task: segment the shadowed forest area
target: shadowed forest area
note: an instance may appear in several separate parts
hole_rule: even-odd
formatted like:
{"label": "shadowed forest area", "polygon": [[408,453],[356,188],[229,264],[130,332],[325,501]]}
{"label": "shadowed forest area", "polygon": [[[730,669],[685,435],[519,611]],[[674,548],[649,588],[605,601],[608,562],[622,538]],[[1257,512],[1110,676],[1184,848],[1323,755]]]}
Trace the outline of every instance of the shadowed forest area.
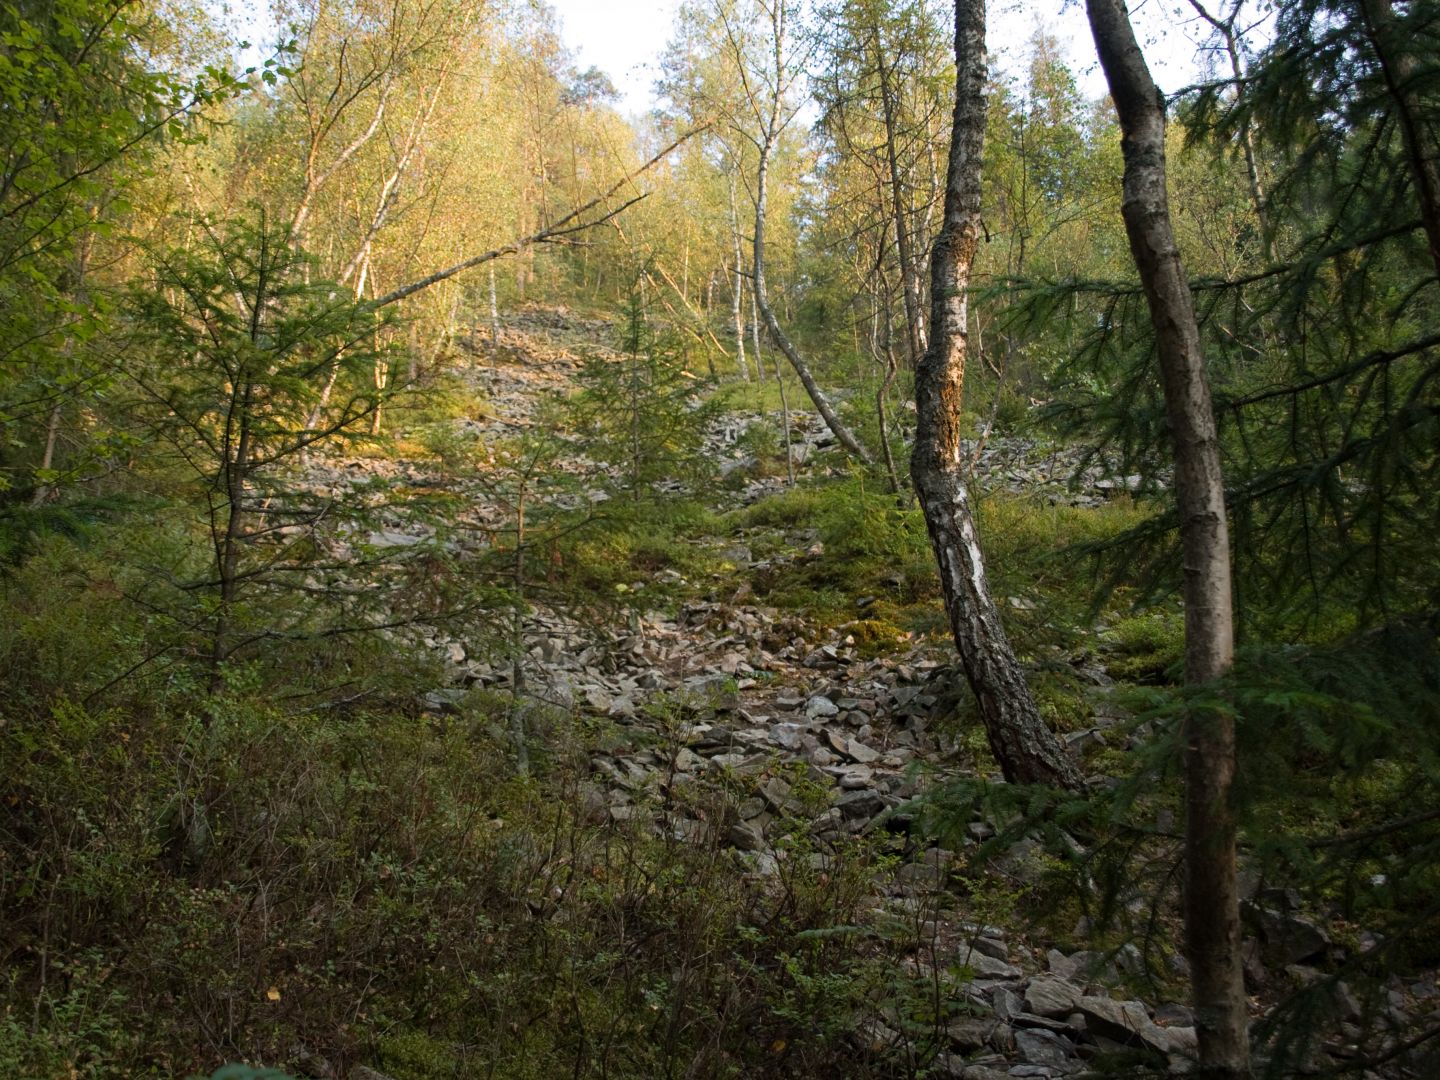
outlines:
{"label": "shadowed forest area", "polygon": [[[184,0],[13,0],[0,20],[0,1078],[286,1080],[1149,1077],[1421,1079],[1440,1075],[1440,11],[1436,0],[1175,0],[1167,17],[1203,41],[1193,85],[1157,87],[1122,0],[1088,0],[1022,41],[1000,40],[981,0],[689,0],[678,7],[648,113],[627,116],[606,72],[579,66],[544,0],[274,0],[268,42],[240,43],[216,7]],[[1081,91],[1093,64],[1109,95]]]}

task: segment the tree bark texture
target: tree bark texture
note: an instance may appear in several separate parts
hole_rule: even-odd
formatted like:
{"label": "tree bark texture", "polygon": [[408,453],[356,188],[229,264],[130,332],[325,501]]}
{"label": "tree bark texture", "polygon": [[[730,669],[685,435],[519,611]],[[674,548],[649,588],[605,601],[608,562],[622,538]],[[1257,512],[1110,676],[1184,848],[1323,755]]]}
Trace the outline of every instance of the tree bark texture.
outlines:
{"label": "tree bark texture", "polygon": [[967,679],[975,695],[993,753],[1008,781],[1078,788],[1082,783],[1079,770],[1040,716],[1019,663],[1007,639],[989,589],[963,469],[959,428],[968,338],[966,291],[980,236],[981,158],[986,120],[985,8],[982,0],[958,0],[955,19],[956,92],[943,221],[931,254],[931,302],[929,343],[916,372],[917,431],[910,469],[938,562],[947,614]]}
{"label": "tree bark texture", "polygon": [[[1187,684],[1205,684],[1225,675],[1233,661],[1233,627],[1229,541],[1218,438],[1191,293],[1171,227],[1166,188],[1164,104],[1137,43],[1122,0],[1086,0],[1092,31],[1121,124],[1124,167],[1122,210],[1131,250],[1144,288],[1155,333],[1175,463],[1175,484],[1183,552]],[[1186,832],[1185,925],[1199,1043],[1200,1077],[1237,1078],[1250,1076],[1236,868],[1236,824],[1232,801],[1235,760],[1234,720],[1224,710],[1192,708],[1185,720]]]}

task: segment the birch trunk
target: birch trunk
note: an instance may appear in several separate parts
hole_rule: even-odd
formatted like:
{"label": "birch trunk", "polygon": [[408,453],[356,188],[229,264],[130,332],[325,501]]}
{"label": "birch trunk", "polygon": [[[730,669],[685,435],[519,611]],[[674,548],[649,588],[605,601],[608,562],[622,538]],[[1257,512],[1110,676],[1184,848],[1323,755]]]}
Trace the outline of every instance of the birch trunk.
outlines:
{"label": "birch trunk", "polygon": [[1058,739],[1044,724],[990,594],[963,469],[959,428],[967,347],[967,289],[980,234],[981,158],[986,121],[985,9],[982,0],[958,0],[955,17],[956,92],[942,226],[932,248],[930,340],[916,372],[917,431],[910,470],[938,562],[947,615],[965,674],[975,696],[992,751],[1008,781],[1079,788],[1082,776]]}
{"label": "birch trunk", "polygon": [[771,338],[793,367],[808,395],[831,432],[847,451],[867,465],[873,462],[871,455],[839,418],[828,398],[818,384],[803,357],[781,326],[768,302],[764,265],[764,239],[767,204],[768,165],[772,139],[768,137],[761,148],[756,178],[755,232],[753,246],[753,289],[757,310]]}
{"label": "birch trunk", "polygon": [[[764,257],[769,160],[782,130],[780,115],[782,106],[784,61],[783,52],[785,5],[777,1],[770,10],[775,81],[762,134],[756,143],[759,153],[756,176],[752,288],[758,313],[772,339],[794,369],[808,395],[831,432],[846,450],[866,465],[874,464],[869,452],[841,421],[828,398],[819,386],[802,355],[783,329],[770,306],[765,280]],[[751,103],[759,119],[761,111],[761,103],[752,96]]]}
{"label": "birch trunk", "polygon": [[729,175],[729,198],[734,266],[731,307],[732,320],[734,329],[737,366],[743,378],[748,382],[750,375],[745,353],[745,331],[743,309],[743,264],[734,172]]}
{"label": "birch trunk", "polygon": [[[773,365],[781,406],[782,432],[788,485],[793,486],[795,481],[794,463],[791,449],[792,439],[789,408],[783,373],[779,363],[775,361]],[[752,317],[753,349],[758,376],[762,381],[764,377],[763,359],[759,329],[760,319],[753,289],[752,290]]]}
{"label": "birch trunk", "polygon": [[493,262],[489,268],[489,297],[490,341],[492,353],[498,351],[500,336],[500,326],[496,278]]}

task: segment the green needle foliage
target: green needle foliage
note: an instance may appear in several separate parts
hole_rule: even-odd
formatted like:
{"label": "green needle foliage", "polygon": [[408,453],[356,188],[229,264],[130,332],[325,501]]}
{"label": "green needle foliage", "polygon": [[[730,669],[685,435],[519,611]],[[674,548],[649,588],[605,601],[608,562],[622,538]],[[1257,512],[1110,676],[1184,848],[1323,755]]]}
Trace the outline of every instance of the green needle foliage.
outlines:
{"label": "green needle foliage", "polygon": [[171,465],[184,503],[199,510],[210,553],[207,566],[179,584],[179,593],[196,601],[184,618],[207,629],[213,691],[219,689],[222,669],[236,651],[276,631],[273,609],[256,610],[249,622],[238,605],[249,594],[303,585],[317,555],[311,528],[333,509],[327,503],[298,495],[286,484],[285,473],[309,447],[355,437],[385,396],[369,378],[374,366],[390,354],[383,337],[385,320],[336,284],[310,279],[307,262],[286,231],[274,228],[261,213],[256,224],[241,221],[205,227],[194,246],[157,255],[151,278],[129,295],[131,361],[124,368],[129,422],[139,427],[155,466]]}
{"label": "green needle foliage", "polygon": [[700,452],[707,429],[719,414],[720,404],[708,394],[712,382],[689,371],[687,353],[655,331],[639,290],[638,278],[625,310],[619,356],[595,355],[588,359],[578,375],[580,390],[568,404],[568,424],[581,439],[586,455],[608,467],[615,489],[633,503],[655,500],[659,481],[699,482],[710,473],[710,463]]}

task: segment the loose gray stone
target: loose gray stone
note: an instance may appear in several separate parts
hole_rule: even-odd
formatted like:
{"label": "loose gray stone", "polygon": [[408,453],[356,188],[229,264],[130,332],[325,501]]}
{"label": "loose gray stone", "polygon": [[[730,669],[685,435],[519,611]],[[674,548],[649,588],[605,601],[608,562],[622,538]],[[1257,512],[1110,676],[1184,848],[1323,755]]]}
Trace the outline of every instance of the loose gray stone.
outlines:
{"label": "loose gray stone", "polygon": [[1252,923],[1258,926],[1267,958],[1272,964],[1283,965],[1299,963],[1323,955],[1330,943],[1328,935],[1315,923],[1300,916],[1247,902],[1242,905],[1242,911]]}
{"label": "loose gray stone", "polygon": [[810,698],[806,704],[806,716],[812,719],[824,719],[838,715],[839,709],[830,699],[822,695],[815,695]]}
{"label": "loose gray stone", "polygon": [[760,795],[776,813],[786,813],[791,807],[792,800],[790,785],[778,777],[770,777],[760,787]]}
{"label": "loose gray stone", "polygon": [[677,753],[675,760],[675,767],[678,771],[690,773],[701,771],[706,767],[707,763],[705,759],[682,746]]}
{"label": "loose gray stone", "polygon": [[764,799],[757,797],[749,797],[738,803],[737,812],[740,819],[748,821],[765,812],[766,805]]}
{"label": "loose gray stone", "polygon": [[858,790],[844,793],[835,804],[845,818],[851,819],[864,818],[872,818],[887,808],[883,796],[872,790]]}
{"label": "loose gray stone", "polygon": [[1025,992],[1024,1000],[1027,1011],[1039,1016],[1055,1019],[1064,1018],[1076,1009],[1077,1003],[1083,995],[1081,989],[1065,979],[1054,976],[1038,976],[1032,979]]}
{"label": "loose gray stone", "polygon": [[784,749],[792,751],[799,751],[802,746],[805,729],[802,725],[791,723],[778,723],[771,727],[769,733],[770,741]]}
{"label": "loose gray stone", "polygon": [[861,764],[870,764],[879,759],[880,753],[856,739],[849,739],[843,752],[853,760]]}
{"label": "loose gray stone", "polygon": [[729,843],[734,847],[742,851],[757,851],[763,848],[765,843],[761,830],[752,823],[745,821],[740,821],[732,825],[728,835]]}
{"label": "loose gray stone", "polygon": [[944,873],[938,868],[917,863],[908,863],[899,867],[895,875],[896,883],[903,888],[919,891],[936,891],[944,885]]}
{"label": "loose gray stone", "polygon": [[1136,1001],[1118,1002],[1106,997],[1084,996],[1077,1002],[1077,1009],[1085,1018],[1088,1030],[1091,1034],[1131,1046],[1142,1046],[1160,1053],[1170,1053],[1171,1041],[1167,1031],[1152,1022],[1143,1003]]}
{"label": "loose gray stone", "polygon": [[975,949],[971,949],[968,944],[962,944],[959,951],[958,962],[972,971],[981,978],[1014,979],[1021,977],[1022,973],[1019,969],[1002,960],[987,955]]}
{"label": "loose gray stone", "polygon": [[996,1015],[1004,1020],[1009,1020],[1025,1011],[1021,997],[1006,987],[996,987],[992,993],[991,999]]}
{"label": "loose gray stone", "polygon": [[1163,1032],[1168,1043],[1168,1053],[1192,1057],[1198,1052],[1198,1040],[1196,1029],[1191,1025],[1181,1027],[1156,1027],[1157,1031]]}
{"label": "loose gray stone", "polygon": [[1075,1067],[1074,1046],[1061,1035],[1042,1029],[1020,1029],[1015,1032],[1015,1042],[1017,1050],[1026,1063],[1054,1068],[1066,1073]]}
{"label": "loose gray stone", "polygon": [[855,1037],[861,1049],[873,1053],[881,1053],[890,1048],[899,1044],[901,1040],[900,1034],[877,1019],[870,1018],[863,1021],[856,1028]]}
{"label": "loose gray stone", "polygon": [[972,940],[971,944],[975,950],[995,959],[1008,962],[1009,958],[1007,948],[1003,942],[997,939],[982,936]]}
{"label": "loose gray stone", "polygon": [[972,1017],[958,1017],[948,1022],[946,1029],[950,1045],[957,1050],[968,1053],[978,1051],[989,1046],[997,1028],[1003,1028],[1004,1024],[992,1018]]}
{"label": "loose gray stone", "polygon": [[367,542],[372,547],[384,549],[415,546],[423,542],[425,538],[388,530],[383,530],[369,533]]}
{"label": "loose gray stone", "polygon": [[1185,1027],[1194,1025],[1194,1014],[1191,1008],[1183,1004],[1171,1002],[1160,1005],[1154,1011],[1154,1018],[1157,1023],[1169,1027]]}
{"label": "loose gray stone", "polygon": [[[1084,1029],[1078,1029],[1066,1021],[1048,1018],[1025,1012],[1021,1012],[1012,1017],[1012,1022],[1016,1027],[1029,1028],[1041,1028],[1061,1034],[1071,1034]],[[1078,1017],[1079,1014],[1071,1014]]]}
{"label": "loose gray stone", "polygon": [[443,688],[426,692],[423,698],[424,707],[429,711],[444,714],[459,713],[459,706],[466,696],[466,690],[458,688]]}

